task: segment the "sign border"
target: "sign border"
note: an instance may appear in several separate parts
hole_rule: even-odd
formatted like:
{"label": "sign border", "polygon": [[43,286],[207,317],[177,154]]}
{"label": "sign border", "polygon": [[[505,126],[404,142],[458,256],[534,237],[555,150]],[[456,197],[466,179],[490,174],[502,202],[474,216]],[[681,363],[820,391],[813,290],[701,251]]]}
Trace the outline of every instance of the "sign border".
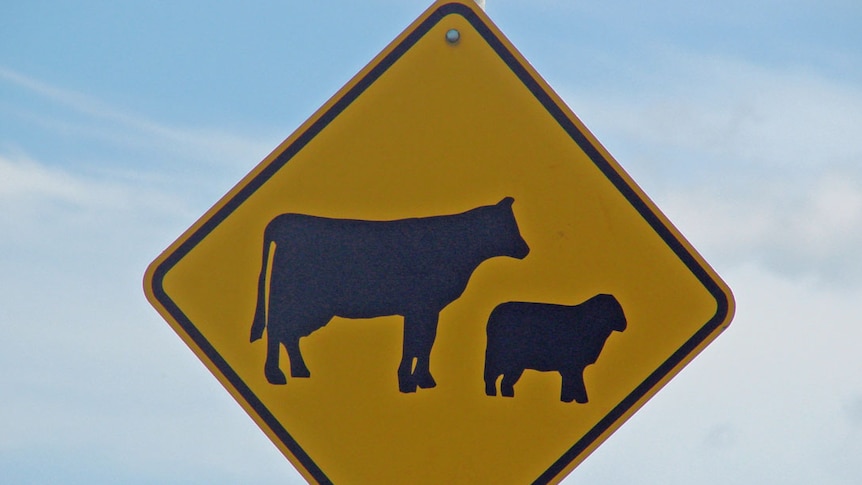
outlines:
{"label": "sign border", "polygon": [[273,440],[292,456],[292,462],[306,478],[325,484],[333,483],[170,297],[162,286],[169,271],[299,152],[426,34],[448,15],[460,15],[470,23],[501,59],[595,165],[636,210],[715,299],[717,307],[714,315],[687,341],[543,473],[535,479],[534,484],[550,483],[563,478],[723,330],[728,326],[734,311],[733,297],[727,286],[646,196],[485,14],[474,5],[459,2],[439,1],[434,4],[294,133],[278,147],[149,266],[144,279],[144,288],[149,300],[208,367]]}

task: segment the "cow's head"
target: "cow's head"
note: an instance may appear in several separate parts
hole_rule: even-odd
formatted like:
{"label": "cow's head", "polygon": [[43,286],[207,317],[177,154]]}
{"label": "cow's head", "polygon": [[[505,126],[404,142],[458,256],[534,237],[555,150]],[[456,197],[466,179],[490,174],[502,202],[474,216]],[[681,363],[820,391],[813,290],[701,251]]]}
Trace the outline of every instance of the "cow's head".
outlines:
{"label": "cow's head", "polygon": [[495,212],[497,216],[495,222],[499,225],[497,229],[499,240],[502,245],[501,249],[504,255],[518,259],[522,259],[526,257],[530,251],[529,247],[522,237],[512,209],[514,198],[510,197],[506,197],[494,206]]}

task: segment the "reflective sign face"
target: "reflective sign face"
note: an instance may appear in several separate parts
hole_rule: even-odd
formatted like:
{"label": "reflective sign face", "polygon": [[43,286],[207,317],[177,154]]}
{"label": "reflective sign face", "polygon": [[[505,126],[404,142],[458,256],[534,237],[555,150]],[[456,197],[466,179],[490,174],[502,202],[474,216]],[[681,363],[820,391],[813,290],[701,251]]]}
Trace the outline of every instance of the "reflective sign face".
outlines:
{"label": "reflective sign face", "polygon": [[477,7],[471,2],[438,2],[174,243],[149,267],[144,284],[150,301],[308,480],[325,483],[540,483],[559,481],[730,323],[734,302],[726,286]]}

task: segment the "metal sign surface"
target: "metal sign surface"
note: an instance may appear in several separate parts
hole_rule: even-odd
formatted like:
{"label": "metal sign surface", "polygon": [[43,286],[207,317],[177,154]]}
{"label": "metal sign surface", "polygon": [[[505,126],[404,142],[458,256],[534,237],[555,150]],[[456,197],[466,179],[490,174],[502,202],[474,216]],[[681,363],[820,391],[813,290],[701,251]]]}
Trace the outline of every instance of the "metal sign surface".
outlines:
{"label": "metal sign surface", "polygon": [[727,326],[734,312],[731,291],[474,3],[439,1],[426,12],[151,264],[144,285],[149,300],[308,481],[332,483],[557,483]]}

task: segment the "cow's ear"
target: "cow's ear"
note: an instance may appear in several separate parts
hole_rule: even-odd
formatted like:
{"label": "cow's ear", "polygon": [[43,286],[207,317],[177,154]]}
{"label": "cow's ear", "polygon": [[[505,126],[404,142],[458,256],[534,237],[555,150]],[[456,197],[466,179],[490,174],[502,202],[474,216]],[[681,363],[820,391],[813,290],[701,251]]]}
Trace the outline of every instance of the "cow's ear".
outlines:
{"label": "cow's ear", "polygon": [[514,197],[506,197],[496,204],[499,206],[506,206],[511,207],[514,201]]}

